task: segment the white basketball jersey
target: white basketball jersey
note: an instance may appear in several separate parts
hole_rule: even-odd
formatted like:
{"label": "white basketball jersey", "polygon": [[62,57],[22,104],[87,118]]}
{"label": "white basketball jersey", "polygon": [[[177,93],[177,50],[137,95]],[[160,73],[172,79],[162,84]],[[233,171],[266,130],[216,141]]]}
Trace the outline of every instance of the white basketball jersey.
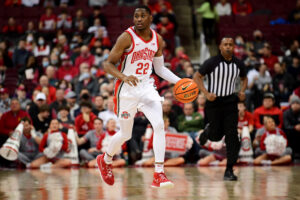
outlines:
{"label": "white basketball jersey", "polygon": [[155,55],[158,50],[158,40],[157,33],[153,30],[151,29],[152,34],[152,38],[148,41],[146,41],[142,38],[134,31],[134,27],[129,27],[125,32],[129,33],[131,37],[132,43],[129,49],[126,50],[122,55],[120,64],[118,68],[121,72],[128,76],[130,75],[134,75],[135,76],[139,79],[149,78],[152,73],[152,65],[153,59]]}

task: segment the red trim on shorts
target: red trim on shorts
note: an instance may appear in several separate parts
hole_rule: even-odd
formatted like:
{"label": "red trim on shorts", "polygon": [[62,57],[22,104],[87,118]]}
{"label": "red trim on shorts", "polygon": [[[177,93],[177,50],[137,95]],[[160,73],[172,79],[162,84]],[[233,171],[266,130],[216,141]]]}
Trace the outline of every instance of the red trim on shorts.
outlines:
{"label": "red trim on shorts", "polygon": [[127,30],[124,32],[126,32],[130,35],[132,42],[132,47],[130,51],[129,52],[125,52],[123,53],[127,55],[131,53],[132,53],[133,49],[134,49],[135,45],[134,39],[131,33]]}
{"label": "red trim on shorts", "polygon": [[152,41],[152,40],[154,36],[154,35],[151,29],[150,29],[152,33],[152,38],[150,40],[146,41],[140,36],[137,34],[133,28],[134,27],[130,27],[131,30],[140,38],[143,42],[148,43],[151,41]]}
{"label": "red trim on shorts", "polygon": [[118,107],[118,90],[120,86],[121,82],[120,80],[117,80],[115,85],[114,98],[113,97],[114,105],[114,110],[115,114],[119,114],[117,113]]}

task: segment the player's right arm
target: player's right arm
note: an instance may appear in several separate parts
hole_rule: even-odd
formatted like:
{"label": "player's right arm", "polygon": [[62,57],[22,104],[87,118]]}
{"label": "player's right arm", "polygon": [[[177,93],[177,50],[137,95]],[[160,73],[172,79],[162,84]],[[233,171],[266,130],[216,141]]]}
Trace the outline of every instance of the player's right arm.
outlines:
{"label": "player's right arm", "polygon": [[134,75],[127,76],[119,71],[115,66],[119,61],[121,57],[127,48],[128,49],[131,45],[131,39],[130,35],[126,32],[125,32],[119,36],[116,43],[112,49],[108,57],[107,61],[104,62],[104,70],[108,73],[109,73],[118,79],[124,82],[129,84],[131,86],[136,86],[138,81],[137,77],[133,76]]}
{"label": "player's right arm", "polygon": [[201,92],[204,94],[209,101],[214,101],[216,99],[216,95],[213,93],[208,92],[204,85],[204,77],[206,77],[198,72],[196,72],[193,77],[193,79],[196,83]]}

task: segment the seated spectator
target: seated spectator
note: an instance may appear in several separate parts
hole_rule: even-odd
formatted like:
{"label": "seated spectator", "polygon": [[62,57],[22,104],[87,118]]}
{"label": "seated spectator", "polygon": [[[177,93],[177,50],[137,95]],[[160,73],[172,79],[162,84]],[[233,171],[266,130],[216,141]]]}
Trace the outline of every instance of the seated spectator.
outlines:
{"label": "seated spectator", "polygon": [[71,61],[69,57],[70,56],[66,56],[62,61],[62,65],[58,68],[57,73],[57,79],[60,80],[65,80],[70,81],[78,75],[78,69],[77,69],[73,66]]}
{"label": "seated spectator", "polygon": [[57,118],[60,124],[60,130],[62,130],[64,132],[68,132],[68,129],[74,128],[74,122],[71,118],[69,114],[70,110],[68,106],[63,104],[58,107],[58,114]]}
{"label": "seated spectator", "polygon": [[12,36],[12,35],[14,36],[19,35],[23,33],[23,27],[20,25],[18,25],[13,17],[10,17],[8,20],[7,24],[3,26],[2,31],[2,33],[8,36]]}
{"label": "seated spectator", "polygon": [[52,113],[54,112],[57,116],[59,109],[59,107],[64,106],[68,105],[67,104],[67,102],[64,98],[64,90],[59,88],[56,91],[56,100],[51,104],[50,105],[50,109]]}
{"label": "seated spectator", "polygon": [[197,112],[200,113],[203,119],[205,118],[205,108],[206,98],[204,94],[202,93],[201,92],[198,96],[197,101]]}
{"label": "seated spectator", "polygon": [[76,131],[80,137],[84,136],[87,132],[94,129],[93,122],[94,124],[94,119],[97,118],[91,111],[92,111],[92,104],[89,102],[85,101],[81,103],[80,106],[81,113],[76,117],[75,122]]}
{"label": "seated spectator", "polygon": [[157,28],[157,32],[162,36],[167,44],[167,47],[173,51],[175,47],[175,40],[174,42],[175,36],[175,28],[173,23],[168,20],[170,19],[166,16],[162,16],[160,19],[160,23],[158,24],[156,28]]}
{"label": "seated spectator", "polygon": [[79,145],[79,146],[88,142],[90,146],[89,147],[88,149],[81,149],[79,153],[80,157],[81,160],[85,162],[86,162],[88,167],[95,167],[96,162],[95,161],[96,157],[100,154],[100,150],[97,149],[97,145],[99,141],[105,137],[105,134],[103,130],[103,122],[101,119],[97,118],[95,118],[93,122],[94,126],[94,129],[87,132],[84,136],[79,138],[77,134],[76,137],[77,144]]}
{"label": "seated spectator", "polygon": [[158,13],[154,15],[153,19],[153,23],[157,25],[158,24],[161,22],[161,18],[163,17],[167,17],[168,18],[170,22],[174,24],[174,32],[176,32],[178,24],[177,23],[174,13],[172,13],[168,12],[168,8],[163,4],[161,7],[161,12]]}
{"label": "seated spectator", "polygon": [[72,27],[72,18],[69,14],[68,16],[67,10],[62,10],[61,14],[57,16],[56,22],[57,26],[56,24],[57,29],[71,29]]}
{"label": "seated spectator", "polygon": [[278,57],[272,54],[271,46],[267,43],[264,44],[263,53],[263,62],[267,65],[268,69],[273,76],[274,73],[274,64],[279,62]]}
{"label": "seated spectator", "polygon": [[80,56],[77,57],[75,62],[75,66],[78,70],[79,68],[79,66],[83,63],[87,63],[90,69],[92,67],[95,61],[95,56],[90,53],[89,48],[85,45],[84,44],[81,48],[81,52]]}
{"label": "seated spectator", "polygon": [[44,134],[48,129],[50,124],[51,118],[52,118],[50,114],[50,108],[48,104],[44,104],[39,107],[39,112],[37,116],[33,118],[32,123],[33,121],[33,125],[36,131],[38,131]]}
{"label": "seated spectator", "polygon": [[39,158],[44,155],[43,154],[39,152],[39,146],[43,136],[41,133],[35,131],[34,127],[31,125],[31,121],[29,117],[24,117],[20,120],[23,122],[23,130],[20,142],[18,157],[18,161],[20,161],[24,166],[29,167],[30,167],[30,163]]}
{"label": "seated spectator", "polygon": [[79,27],[79,22],[82,21],[83,21],[83,22],[85,25],[86,28],[88,26],[88,22],[86,18],[84,17],[83,16],[83,10],[80,8],[76,10],[76,13],[74,19],[73,17],[72,27],[76,29]]}
{"label": "seated spectator", "polygon": [[172,127],[177,128],[178,126],[178,119],[177,121],[178,116],[176,114],[172,109],[172,101],[168,99],[165,99],[162,104],[163,114],[164,116],[168,117],[169,121],[170,121],[169,125]]}
{"label": "seated spectator", "polygon": [[36,46],[35,41],[34,35],[32,34],[28,34],[26,38],[25,47],[26,50],[32,53],[35,46]]}
{"label": "seated spectator", "polygon": [[292,63],[287,66],[287,71],[291,76],[292,74],[293,78],[296,82],[295,86],[300,84],[300,57],[293,57],[292,59]]}
{"label": "seated spectator", "polygon": [[90,26],[92,26],[94,23],[95,19],[98,19],[96,18],[100,19],[101,25],[106,27],[107,25],[107,23],[106,16],[100,12],[103,12],[101,11],[101,7],[99,6],[95,6],[93,9],[93,14],[90,15],[88,19],[89,25]]}
{"label": "seated spectator", "polygon": [[33,93],[32,97],[33,101],[32,102],[29,106],[28,112],[33,122],[34,121],[35,121],[39,112],[39,108],[43,105],[47,104],[46,99],[46,95],[43,93],[37,90],[36,89]]}
{"label": "seated spectator", "polygon": [[5,48],[6,45],[5,42],[2,42],[2,43],[4,46],[4,48],[1,47],[1,42],[0,45],[0,65],[2,68],[0,69],[4,71],[8,68],[12,68],[13,66],[12,60],[10,55],[9,54],[8,49]]}
{"label": "seated spectator", "polygon": [[281,129],[277,128],[274,119],[271,117],[267,117],[265,121],[265,131],[261,138],[260,145],[260,149],[265,152],[254,160],[254,164],[259,165],[277,165],[286,164],[290,163],[292,159],[291,155],[292,153],[291,149],[286,147],[287,145],[287,138],[285,134]]}
{"label": "seated spectator", "polygon": [[105,111],[104,104],[104,100],[103,96],[99,95],[98,95],[96,96],[95,96],[93,104],[93,108],[92,112],[97,116],[98,116],[100,112]]}
{"label": "seated spectator", "polygon": [[5,0],[5,1],[4,5],[7,6],[19,6],[23,3],[22,2],[21,0]]}
{"label": "seated spectator", "polygon": [[27,30],[25,30],[25,35],[32,34],[36,37],[37,33],[36,28],[35,30],[34,22],[33,21],[29,21],[27,25]]}
{"label": "seated spectator", "polygon": [[230,3],[227,2],[227,0],[221,0],[215,5],[215,9],[216,11],[218,16],[227,16],[225,15],[230,16],[231,14],[231,7]]}
{"label": "seated spectator", "polygon": [[47,89],[48,93],[47,95],[46,93],[47,98],[47,102],[50,104],[56,100],[56,88],[52,86],[49,84],[49,80],[47,76],[45,75],[43,75],[40,77],[39,84],[36,88],[36,90],[42,91],[45,87]]}
{"label": "seated spectator", "polygon": [[292,148],[293,152],[293,154],[300,153],[300,148],[299,144],[300,138],[300,99],[298,96],[294,95],[290,97],[290,108],[284,112],[283,117],[284,126],[284,130],[286,134],[291,148]]}
{"label": "seated spectator", "polygon": [[35,57],[44,56],[49,56],[50,54],[50,49],[49,45],[46,44],[45,40],[41,35],[38,39],[38,42],[33,51]]}
{"label": "seated spectator", "polygon": [[70,91],[66,94],[65,98],[67,102],[67,105],[69,108],[70,109],[69,114],[72,121],[75,121],[76,115],[77,117],[76,112],[77,110],[81,108],[80,107],[77,103],[76,101],[77,97],[76,93],[72,91]]}
{"label": "seated spectator", "polygon": [[293,41],[290,46],[289,49],[288,48],[285,52],[285,56],[284,60],[286,60],[286,57],[290,57],[291,58],[300,56],[300,48],[299,41],[297,40],[293,40]]}
{"label": "seated spectator", "polygon": [[253,36],[254,40],[251,43],[251,45],[254,51],[256,56],[258,55],[262,55],[263,54],[263,50],[265,42],[263,35],[263,34],[260,30],[256,30],[253,32]]}
{"label": "seated spectator", "polygon": [[64,153],[69,151],[68,147],[69,147],[66,133],[59,131],[59,123],[57,119],[53,119],[50,124],[49,131],[43,137],[39,146],[39,151],[43,153],[43,156],[39,158],[32,162],[29,166],[29,168],[38,168],[45,164],[47,164],[42,167],[56,168],[60,168],[69,167],[71,166],[71,160],[63,158]]}
{"label": "seated spectator", "polygon": [[282,111],[278,108],[274,106],[275,102],[275,98],[273,94],[271,93],[266,93],[263,97],[263,105],[254,110],[254,112],[253,116],[255,128],[258,129],[263,127],[263,117],[267,115],[273,117],[277,126],[280,128],[284,127],[283,126],[283,115]]}
{"label": "seated spectator", "polygon": [[39,1],[41,0],[22,0],[22,5],[26,6],[27,7],[32,7],[39,4],[40,2]]}
{"label": "seated spectator", "polygon": [[49,81],[49,85],[55,87],[57,86],[57,83],[58,81],[56,77],[56,70],[57,70],[56,68],[52,66],[48,66],[45,71],[45,75],[46,75]]}
{"label": "seated spectator", "polygon": [[[106,125],[109,119],[113,119],[117,121],[118,119],[118,118],[115,112],[114,111],[114,97],[109,97],[107,101],[106,109],[98,114],[98,117],[103,120],[103,124]],[[117,124],[118,129],[119,128],[119,124]]]}
{"label": "seated spectator", "polygon": [[75,91],[77,95],[81,93],[79,92],[83,89],[87,89],[92,96],[95,96],[97,94],[98,88],[98,80],[93,77],[92,77],[90,73],[84,73],[79,76],[79,81],[75,87]]}
{"label": "seated spectator", "polygon": [[94,22],[93,26],[91,26],[89,27],[87,32],[94,35],[96,37],[98,37],[98,30],[101,29],[102,29],[103,33],[102,31],[103,37],[107,37],[108,35],[106,27],[101,24],[101,20],[98,18],[97,17],[94,21]]}
{"label": "seated spectator", "polygon": [[184,106],[183,110],[184,114],[179,116],[178,119],[178,130],[181,132],[187,132],[192,136],[190,137],[195,138],[197,132],[202,129],[204,128],[204,120],[201,115],[197,112],[194,111],[194,107],[192,103],[185,103]]}
{"label": "seated spectator", "polygon": [[164,96],[164,98],[169,100],[172,101],[172,109],[176,114],[178,116],[182,114],[183,114],[183,104],[174,99],[174,97],[173,92],[169,90],[170,91],[166,91],[163,96]]}
{"label": "seated spectator", "polygon": [[39,22],[39,29],[43,31],[54,31],[56,28],[56,24],[57,18],[56,20],[56,15],[52,13],[52,9],[51,7],[47,7],[46,10],[45,14],[42,15]]}
{"label": "seated spectator", "polygon": [[295,86],[295,82],[293,78],[290,74],[286,72],[285,67],[279,63],[275,63],[274,66],[273,86],[274,93],[276,101],[279,102],[288,102],[289,96],[292,94],[294,86]]}
{"label": "seated spectator", "polygon": [[243,37],[241,35],[237,35],[235,38],[234,52],[234,56],[241,60],[244,60],[247,56],[246,50],[245,47],[245,43]]}
{"label": "seated spectator", "polygon": [[12,99],[10,106],[10,111],[5,112],[1,117],[0,120],[0,146],[2,146],[2,145],[14,130],[20,122],[20,121],[23,117],[27,117],[30,118],[28,113],[26,111],[22,110],[21,111],[20,101],[19,103],[18,99]]}
{"label": "seated spectator", "polygon": [[215,33],[214,28],[215,30],[215,24],[218,17],[215,9],[213,5],[211,0],[207,0],[195,11],[198,13],[202,15],[202,30],[204,34],[205,38],[205,43],[209,45],[210,43],[211,45],[212,41],[215,37]]}
{"label": "seated spectator", "polygon": [[98,6],[102,7],[106,5],[107,4],[107,0],[89,0],[89,6],[91,7]]}
{"label": "seated spectator", "polygon": [[60,52],[57,53],[53,52],[53,49],[52,52],[50,55],[50,65],[58,68],[60,65],[60,59],[58,55],[56,55]]}
{"label": "seated spectator", "polygon": [[41,66],[37,64],[35,57],[32,54],[28,59],[26,66],[19,68],[19,76],[21,81],[28,80],[35,82],[36,82],[38,78],[42,73],[43,75],[43,70]]}
{"label": "seated spectator", "polygon": [[254,122],[252,114],[246,110],[246,107],[245,102],[238,102],[238,113],[239,117],[238,120],[238,133],[241,134],[242,132],[243,127],[248,127],[250,135],[253,132],[254,128]]}
{"label": "seated spectator", "polygon": [[293,9],[290,13],[288,17],[288,21],[292,23],[300,23],[300,0],[297,0],[295,9]]}
{"label": "seated spectator", "polygon": [[171,3],[165,0],[158,0],[157,3],[156,2],[153,6],[152,14],[154,15],[163,11],[162,10],[165,6],[167,9],[168,13],[169,13],[173,14],[173,10],[172,5]]}
{"label": "seated spectator", "polygon": [[[97,150],[103,153],[107,151],[108,145],[111,142],[112,138],[116,133],[117,128],[116,127],[116,121],[113,119],[111,119],[107,121],[106,128],[107,126],[106,131],[102,137],[98,140],[97,146]],[[126,150],[126,143],[125,143],[121,146],[120,150],[119,148],[114,156],[114,158],[112,164],[113,167],[121,167],[126,165],[126,162],[122,155],[123,152],[121,152]],[[94,167],[96,163],[96,159],[95,159],[91,162],[92,163]]]}
{"label": "seated spectator", "polygon": [[69,6],[73,6],[74,4],[74,0],[55,0],[55,5],[60,7],[63,8],[67,8]]}
{"label": "seated spectator", "polygon": [[16,90],[16,93],[17,97],[15,97],[19,100],[20,104],[22,110],[28,110],[29,106],[31,102],[31,100],[26,97],[26,90],[24,85],[22,84],[20,84]]}
{"label": "seated spectator", "polygon": [[104,34],[104,30],[102,29],[98,29],[97,37],[96,34],[91,40],[89,46],[91,48],[95,47],[96,40],[97,41],[99,41],[101,45],[100,47],[104,49],[105,48],[109,48],[111,47],[111,43],[109,38],[107,35],[105,38]]}
{"label": "seated spectator", "polygon": [[13,55],[13,66],[18,68],[23,67],[26,65],[28,59],[31,54],[30,52],[25,49],[25,40],[21,39],[18,44],[18,47],[14,50]]}
{"label": "seated spectator", "polygon": [[10,110],[11,99],[9,97],[9,93],[7,88],[0,88],[0,118],[3,114],[4,113]]}
{"label": "seated spectator", "polygon": [[252,13],[252,7],[251,5],[248,1],[244,0],[235,0],[237,1],[233,3],[232,10],[233,14],[238,15],[244,16],[248,15]]}

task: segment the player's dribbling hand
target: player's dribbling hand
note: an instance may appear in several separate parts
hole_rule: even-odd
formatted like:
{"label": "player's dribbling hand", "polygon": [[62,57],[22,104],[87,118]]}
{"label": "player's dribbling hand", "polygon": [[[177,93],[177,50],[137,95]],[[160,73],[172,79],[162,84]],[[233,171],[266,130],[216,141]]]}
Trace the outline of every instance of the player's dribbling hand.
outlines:
{"label": "player's dribbling hand", "polygon": [[240,101],[244,101],[246,97],[245,98],[245,93],[243,92],[239,92],[238,95]]}
{"label": "player's dribbling hand", "polygon": [[216,94],[212,93],[208,93],[206,97],[208,101],[209,100],[210,101],[214,101],[216,98]]}
{"label": "player's dribbling hand", "polygon": [[132,75],[128,76],[126,76],[125,79],[124,77],[122,81],[123,81],[131,86],[136,86],[138,82],[138,81],[137,77],[136,77]]}

